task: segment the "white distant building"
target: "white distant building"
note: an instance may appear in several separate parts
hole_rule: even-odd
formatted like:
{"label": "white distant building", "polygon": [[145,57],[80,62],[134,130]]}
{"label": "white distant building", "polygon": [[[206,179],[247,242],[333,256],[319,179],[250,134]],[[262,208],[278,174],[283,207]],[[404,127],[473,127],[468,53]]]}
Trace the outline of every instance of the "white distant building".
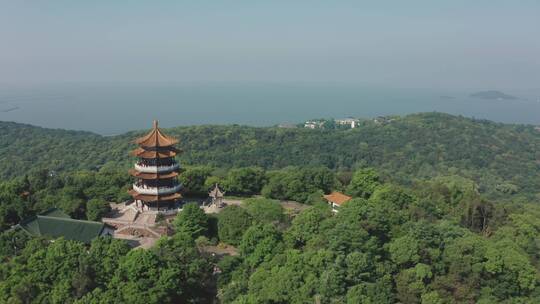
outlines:
{"label": "white distant building", "polygon": [[290,129],[298,127],[294,124],[284,123],[285,124],[280,124],[279,123],[278,128],[285,128]]}
{"label": "white distant building", "polygon": [[341,125],[347,125],[351,128],[354,128],[358,126],[358,120],[353,118],[345,118],[343,119],[336,119],[335,122],[336,124]]}
{"label": "white distant building", "polygon": [[322,127],[323,123],[322,121],[306,121],[304,125],[305,128],[313,129],[320,128]]}
{"label": "white distant building", "polygon": [[387,116],[380,116],[378,117],[373,119],[373,123],[374,122],[377,124],[387,124],[392,122],[396,120],[395,118]]}

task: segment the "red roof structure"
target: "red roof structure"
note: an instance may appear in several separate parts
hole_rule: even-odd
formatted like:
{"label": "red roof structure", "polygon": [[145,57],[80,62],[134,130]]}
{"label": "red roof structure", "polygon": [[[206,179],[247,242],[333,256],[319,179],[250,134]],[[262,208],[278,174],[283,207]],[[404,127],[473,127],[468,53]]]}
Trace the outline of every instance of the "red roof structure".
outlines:
{"label": "red roof structure", "polygon": [[322,196],[329,202],[339,205],[341,205],[347,202],[353,198],[342,193],[334,191],[327,195]]}
{"label": "red roof structure", "polygon": [[154,119],[153,123],[153,127],[151,131],[146,135],[142,137],[135,140],[135,143],[141,146],[146,147],[167,147],[175,145],[179,142],[177,139],[168,136],[162,133],[158,126],[158,121]]}

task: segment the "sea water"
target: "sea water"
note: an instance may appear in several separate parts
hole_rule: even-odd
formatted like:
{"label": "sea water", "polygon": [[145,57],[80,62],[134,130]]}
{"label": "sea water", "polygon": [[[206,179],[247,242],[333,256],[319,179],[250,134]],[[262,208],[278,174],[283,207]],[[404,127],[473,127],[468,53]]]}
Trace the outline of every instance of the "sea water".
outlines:
{"label": "sea water", "polygon": [[315,118],[337,118],[352,117],[367,118],[389,115],[403,115],[411,113],[437,111],[508,123],[519,123],[540,125],[540,89],[520,90],[500,90],[505,93],[516,96],[518,100],[487,100],[471,98],[470,94],[482,89],[453,90],[447,89],[404,89],[366,86],[353,84],[307,84],[301,83],[279,84],[222,84],[134,83],[128,84],[96,83],[88,84],[6,85],[0,85],[0,121],[13,121],[51,128],[85,130],[107,135],[111,135],[150,127],[152,119],[158,119],[161,126],[168,127],[184,125],[217,124],[241,124],[257,126],[266,126],[284,123],[298,123]]}

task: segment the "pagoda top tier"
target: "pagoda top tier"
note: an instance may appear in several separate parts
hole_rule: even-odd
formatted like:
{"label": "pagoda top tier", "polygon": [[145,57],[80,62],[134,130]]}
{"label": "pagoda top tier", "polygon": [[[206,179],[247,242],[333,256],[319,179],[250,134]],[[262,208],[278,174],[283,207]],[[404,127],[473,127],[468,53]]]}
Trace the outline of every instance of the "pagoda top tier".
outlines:
{"label": "pagoda top tier", "polygon": [[145,147],[167,147],[172,146],[178,143],[178,140],[172,137],[166,135],[162,133],[158,126],[158,121],[154,119],[153,123],[153,127],[151,131],[146,135],[142,137],[135,140],[134,142],[139,145]]}

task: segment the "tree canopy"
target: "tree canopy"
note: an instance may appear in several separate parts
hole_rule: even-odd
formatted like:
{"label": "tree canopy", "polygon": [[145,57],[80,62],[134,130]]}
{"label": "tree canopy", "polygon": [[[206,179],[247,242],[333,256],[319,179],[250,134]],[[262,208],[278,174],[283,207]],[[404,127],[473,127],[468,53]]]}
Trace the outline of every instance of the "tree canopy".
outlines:
{"label": "tree canopy", "polygon": [[[368,120],[363,121],[354,129],[290,129],[271,127],[262,128],[243,126],[193,126],[168,129],[167,134],[181,139],[182,153],[179,160],[185,165],[219,168],[238,168],[239,172],[231,173],[230,180],[238,183],[248,171],[242,168],[255,166],[269,170],[281,169],[288,166],[309,167],[323,166],[338,171],[349,171],[364,167],[374,167],[381,176],[400,184],[409,186],[417,179],[431,179],[438,176],[460,175],[474,181],[479,186],[478,190],[490,198],[503,197],[526,197],[530,199],[537,197],[540,182],[539,165],[537,161],[540,148],[540,134],[534,126],[504,124],[439,113],[423,113],[394,118],[390,123],[381,124]],[[106,137],[86,132],[55,130],[8,122],[0,122],[0,177],[22,176],[32,171],[58,172],[80,170],[97,170],[107,164],[119,165],[126,170],[133,164],[129,153],[131,140],[141,135],[144,131]],[[186,172],[186,176],[196,173],[201,179],[189,179],[200,186],[206,173],[200,171]],[[194,192],[204,192],[208,189],[194,187]],[[239,189],[252,191],[249,186]],[[254,182],[252,187],[257,188],[258,184]]]}
{"label": "tree canopy", "polygon": [[[0,264],[0,303],[205,303],[217,298],[223,303],[505,303],[540,303],[540,220],[539,169],[540,133],[531,126],[507,125],[434,113],[410,115],[383,125],[364,120],[357,129],[345,130],[328,125],[322,130],[259,128],[240,126],[202,126],[173,128],[170,133],[181,138],[185,152],[180,158],[183,169],[181,177],[186,197],[206,195],[209,187],[217,183],[229,194],[254,197],[244,200],[240,206],[227,206],[218,215],[207,216],[197,204],[186,204],[173,222],[174,234],[162,238],[150,249],[132,249],[123,241],[101,236],[89,244],[59,239],[34,238],[14,226],[24,219],[57,206],[74,218],[97,220],[107,213],[110,202],[123,202],[132,181],[125,170],[131,165],[127,153],[130,141],[138,132],[104,138],[91,133],[43,129],[25,125],[0,122],[0,177]],[[213,244],[235,246],[237,255],[215,257],[205,252],[200,239],[211,238]],[[353,196],[334,213],[321,196],[332,191],[341,191]],[[304,204],[293,213],[284,201],[292,200]]]}

